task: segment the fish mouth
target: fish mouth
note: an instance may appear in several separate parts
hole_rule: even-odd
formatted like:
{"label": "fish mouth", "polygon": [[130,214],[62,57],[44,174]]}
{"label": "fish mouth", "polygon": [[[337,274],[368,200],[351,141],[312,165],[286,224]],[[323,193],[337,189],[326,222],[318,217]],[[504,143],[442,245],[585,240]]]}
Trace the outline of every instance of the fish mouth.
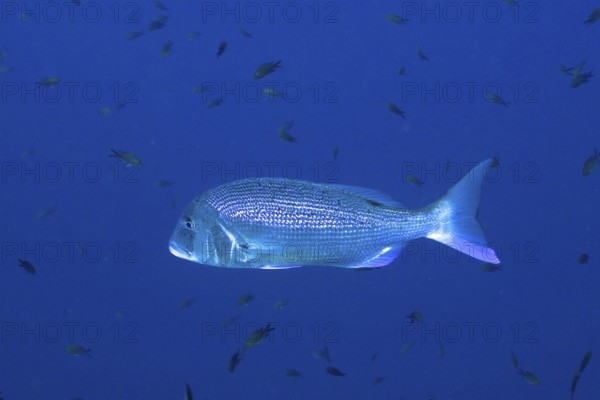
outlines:
{"label": "fish mouth", "polygon": [[175,242],[172,239],[169,243],[169,251],[174,255],[177,257],[185,259],[191,259],[191,253],[185,250]]}

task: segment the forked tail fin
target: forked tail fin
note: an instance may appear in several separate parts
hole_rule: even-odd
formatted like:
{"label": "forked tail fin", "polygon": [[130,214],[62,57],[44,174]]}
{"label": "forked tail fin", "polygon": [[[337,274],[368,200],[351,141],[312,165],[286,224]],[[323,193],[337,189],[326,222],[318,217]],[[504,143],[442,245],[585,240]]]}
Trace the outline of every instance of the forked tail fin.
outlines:
{"label": "forked tail fin", "polygon": [[425,237],[438,241],[472,257],[485,262],[497,264],[501,263],[495,252],[487,243],[481,225],[477,219],[481,188],[486,171],[498,162],[493,159],[487,159],[479,164],[468,173],[440,199],[430,207],[439,217],[439,222],[434,230],[429,232]]}

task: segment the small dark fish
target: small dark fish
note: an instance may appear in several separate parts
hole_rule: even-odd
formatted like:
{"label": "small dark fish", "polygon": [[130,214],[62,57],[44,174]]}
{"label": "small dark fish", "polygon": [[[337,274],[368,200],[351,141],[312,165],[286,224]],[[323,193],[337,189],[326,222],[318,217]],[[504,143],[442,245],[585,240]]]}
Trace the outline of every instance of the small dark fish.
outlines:
{"label": "small dark fish", "polygon": [[491,159],[491,164],[490,162],[489,168],[497,168],[500,164],[500,157],[498,156],[496,156]]}
{"label": "small dark fish", "polygon": [[57,205],[53,205],[40,211],[37,215],[37,219],[40,220],[48,216],[53,214],[57,211],[58,211]]}
{"label": "small dark fish", "polygon": [[384,376],[381,376],[374,378],[372,382],[372,386],[373,384],[374,386],[379,384],[385,380],[385,378]]}
{"label": "small dark fish", "polygon": [[600,21],[600,7],[595,9],[594,9],[588,17],[584,22],[584,24],[588,24],[589,25],[598,21],[599,19]]}
{"label": "small dark fish", "polygon": [[480,270],[484,272],[495,272],[503,270],[501,266],[490,263],[485,263],[480,266]]}
{"label": "small dark fish", "polygon": [[195,31],[191,31],[186,34],[186,38],[189,40],[193,40],[199,36],[201,35],[200,32]]}
{"label": "small dark fish", "polygon": [[254,300],[254,296],[251,294],[244,294],[237,299],[236,304],[239,305],[246,305],[250,303],[250,302]]}
{"label": "small dark fish", "polygon": [[297,142],[297,138],[286,131],[278,131],[278,134],[283,140],[288,142],[295,143]]}
{"label": "small dark fish", "polygon": [[33,156],[35,154],[35,150],[31,149],[26,149],[28,150],[24,150],[21,154],[21,158],[27,158]]}
{"label": "small dark fish", "polygon": [[216,98],[218,99],[213,99],[207,103],[207,108],[213,108],[222,104],[222,99],[220,98]]}
{"label": "small dark fish", "polygon": [[541,384],[540,380],[533,372],[525,371],[519,368],[518,373],[526,382],[532,385],[536,386]]}
{"label": "small dark fish", "polygon": [[285,299],[280,299],[273,304],[273,309],[281,309],[285,308],[289,304],[289,300]]}
{"label": "small dark fish", "polygon": [[281,97],[285,98],[284,94],[280,91],[277,90],[273,88],[264,88],[263,90],[263,94],[269,98],[271,100],[272,100],[277,97]]}
{"label": "small dark fish", "polygon": [[581,375],[587,366],[590,361],[592,357],[592,353],[593,352],[589,351],[584,354],[584,356],[579,365],[579,369],[573,374],[573,378],[571,380],[571,400],[575,397],[575,390],[577,389],[577,385],[579,382],[579,378],[581,378]]}
{"label": "small dark fish", "polygon": [[279,61],[275,62],[268,62],[260,65],[256,70],[254,74],[254,78],[256,79],[260,79],[274,72],[278,69],[282,67],[280,65],[281,61],[280,59]]}
{"label": "small dark fish", "polygon": [[337,159],[339,152],[339,147],[335,147],[333,150],[333,159],[336,160],[337,160]]}
{"label": "small dark fish", "polygon": [[391,13],[386,15],[386,19],[390,22],[399,25],[405,25],[405,24],[410,21],[407,19],[405,19],[395,14]]}
{"label": "small dark fish", "polygon": [[408,175],[405,175],[404,179],[406,182],[411,184],[415,186],[422,186],[425,182],[420,179],[416,176],[411,174],[406,174]]}
{"label": "small dark fish", "polygon": [[576,66],[572,76],[572,79],[570,84],[572,88],[576,88],[588,82],[593,75],[593,71],[582,72],[585,63],[583,62]]}
{"label": "small dark fish", "polygon": [[47,77],[36,83],[40,86],[48,88],[51,87],[59,85],[61,81],[60,78],[56,77]]}
{"label": "small dark fish", "polygon": [[487,93],[486,96],[487,100],[491,102],[492,103],[506,107],[509,107],[510,103],[504,100],[499,94],[493,93]]}
{"label": "small dark fish", "polygon": [[172,187],[175,185],[171,182],[166,180],[160,179],[155,182],[155,186],[160,187]]}
{"label": "small dark fish", "polygon": [[113,157],[124,163],[128,167],[140,167],[142,164],[142,162],[137,156],[130,152],[119,150],[110,149],[113,154],[109,154],[109,157]]}
{"label": "small dark fish", "polygon": [[579,368],[574,374],[572,380],[570,389],[571,391],[571,399],[573,400],[576,388],[580,379],[581,375],[587,366],[590,360],[592,355],[592,351],[588,351],[584,356],[580,364]]}
{"label": "small dark fish", "polygon": [[417,47],[416,50],[418,56],[420,60],[425,61],[430,61],[430,59],[428,58],[420,47]]}
{"label": "small dark fish", "polygon": [[218,58],[225,52],[227,46],[227,42],[225,41],[221,41],[218,47],[218,49],[216,55],[217,59]]}
{"label": "small dark fish", "polygon": [[280,138],[281,138],[285,141],[294,143],[298,141],[297,140],[296,137],[292,136],[288,131],[294,126],[294,122],[290,121],[283,124],[279,127],[277,133]]}
{"label": "small dark fish", "polygon": [[579,371],[580,373],[584,373],[583,372],[587,366],[590,360],[592,355],[592,351],[588,351],[584,356],[580,364]]}
{"label": "small dark fish", "polygon": [[190,306],[196,302],[196,298],[188,298],[190,299],[185,299],[178,304],[177,307],[180,309],[186,308]]}
{"label": "small dark fish", "polygon": [[593,71],[589,71],[587,72],[578,74],[573,76],[573,78],[571,82],[571,87],[576,88],[588,82],[593,75]]}
{"label": "small dark fish", "polygon": [[576,389],[577,386],[581,375],[580,371],[576,370],[572,378],[572,380],[570,388],[571,396],[571,400],[573,400]]}
{"label": "small dark fish", "polygon": [[30,262],[26,260],[18,259],[19,265],[21,267],[28,273],[33,275],[34,274],[36,273],[36,269],[35,268]]}
{"label": "small dark fish", "polygon": [[134,31],[126,34],[124,37],[127,40],[134,40],[142,36],[145,33],[142,31]]}
{"label": "small dark fish", "polygon": [[423,321],[423,317],[421,312],[417,311],[414,311],[409,314],[408,314],[406,318],[408,318],[410,323],[421,322]]}
{"label": "small dark fish", "polygon": [[440,358],[443,358],[445,355],[445,349],[442,342],[440,342],[439,345],[439,354]]}
{"label": "small dark fish", "polygon": [[149,23],[148,30],[152,31],[164,28],[170,16],[166,16],[162,15],[156,17]]}
{"label": "small dark fish", "polygon": [[346,376],[347,374],[338,369],[330,366],[325,368],[325,371],[329,374],[333,376],[342,377]]}
{"label": "small dark fish", "polygon": [[329,350],[325,344],[323,348],[324,349],[317,351],[313,352],[313,357],[318,358],[324,359],[328,364],[331,364],[331,356]]}
{"label": "small dark fish", "polygon": [[586,253],[582,253],[578,258],[578,263],[582,265],[587,263],[589,260],[589,255]]}
{"label": "small dark fish", "polygon": [[276,329],[269,324],[271,323],[267,323],[266,325],[256,330],[252,333],[250,335],[247,339],[245,344],[245,348],[248,349],[257,345],[269,336],[270,332]]}
{"label": "small dark fish", "polygon": [[378,356],[378,353],[373,353],[370,360],[371,364],[375,364],[374,363],[376,360]]}
{"label": "small dark fish", "polygon": [[567,67],[563,65],[560,65],[560,72],[564,75],[573,75],[572,71],[574,67]]}
{"label": "small dark fish", "polygon": [[153,5],[158,9],[162,11],[168,11],[167,7],[160,1],[156,0],[157,1],[153,1]]}
{"label": "small dark fish", "polygon": [[392,103],[388,103],[387,106],[388,110],[395,114],[401,116],[399,117],[405,118],[405,113],[398,107],[394,104]]}
{"label": "small dark fish", "polygon": [[168,42],[164,44],[161,49],[160,56],[161,58],[165,58],[170,54],[173,43],[174,42]]}
{"label": "small dark fish", "polygon": [[593,172],[597,166],[600,161],[600,153],[596,150],[598,149],[594,149],[594,153],[584,161],[582,169],[582,174],[583,176],[587,176]]}
{"label": "small dark fish", "polygon": [[77,344],[71,343],[73,344],[67,344],[64,348],[64,352],[71,355],[76,356],[86,356],[91,357],[90,353],[91,349],[85,348],[82,346]]}
{"label": "small dark fish", "polygon": [[304,373],[301,372],[293,368],[292,368],[285,370],[284,374],[286,377],[290,377],[295,379],[300,378],[304,376]]}
{"label": "small dark fish", "polygon": [[238,32],[243,36],[247,38],[252,38],[252,34],[247,31],[242,27],[238,27]]}
{"label": "small dark fish", "polygon": [[240,363],[242,359],[242,355],[240,354],[240,350],[238,350],[230,359],[228,366],[228,371],[231,373],[233,373],[238,364]]}
{"label": "small dark fish", "polygon": [[204,85],[198,85],[194,86],[192,90],[193,90],[194,93],[202,93],[206,92],[207,88],[207,86],[203,84]]}
{"label": "small dark fish", "polygon": [[417,342],[418,341],[414,340],[409,343],[405,344],[400,351],[401,353],[405,353],[412,349]]}
{"label": "small dark fish", "polygon": [[401,66],[398,70],[397,72],[399,76],[403,76],[407,75],[407,71],[405,67],[403,66]]}
{"label": "small dark fish", "polygon": [[519,363],[517,358],[514,352],[514,351],[511,350],[511,363],[514,368],[518,369],[519,367]]}
{"label": "small dark fish", "polygon": [[193,396],[191,388],[187,383],[186,385],[185,400],[193,400]]}

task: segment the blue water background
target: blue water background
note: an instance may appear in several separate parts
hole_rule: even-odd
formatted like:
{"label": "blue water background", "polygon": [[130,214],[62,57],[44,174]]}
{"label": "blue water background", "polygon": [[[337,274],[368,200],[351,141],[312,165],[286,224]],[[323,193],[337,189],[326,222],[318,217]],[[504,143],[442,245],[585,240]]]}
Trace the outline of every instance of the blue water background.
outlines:
{"label": "blue water background", "polygon": [[[597,2],[522,1],[516,9],[502,2],[475,2],[472,15],[463,2],[307,2],[273,3],[163,1],[170,11],[162,13],[149,2],[84,2],[72,12],[62,3],[26,2],[33,15],[21,22],[22,2],[2,2],[0,47],[13,70],[1,74],[0,135],[1,186],[0,339],[0,391],[6,399],[182,399],[186,382],[200,399],[246,398],[251,399],[426,399],[534,399],[567,398],[572,376],[586,350],[595,351],[576,392],[576,399],[593,399],[600,390],[598,265],[600,171],[582,177],[582,163],[599,145],[598,78],[574,90],[558,67],[586,61],[586,69],[600,69],[600,24],[582,24]],[[399,259],[378,271],[363,272],[327,267],[310,267],[281,271],[219,269],[177,259],[168,252],[168,239],[183,208],[197,193],[221,183],[258,174],[364,186],[384,191],[411,208],[432,203],[475,163],[493,156],[500,157],[500,169],[484,183],[479,216],[487,236],[500,253],[502,272],[482,273],[478,262],[425,239],[415,241]],[[253,330],[269,321],[277,327],[270,339],[249,350],[233,374],[226,369],[230,358]],[[109,156],[111,148],[134,152],[143,162],[140,168],[126,168]],[[335,367],[348,374],[341,378],[325,374],[326,362],[312,355],[327,344]],[[511,364],[512,349],[524,370],[534,372],[541,380],[539,387],[526,383]],[[279,60],[283,67],[261,81],[252,79],[259,64]],[[279,139],[277,128],[291,120],[297,144]],[[91,356],[73,357],[62,350],[70,342],[91,349]],[[161,13],[170,17],[164,29],[147,32],[148,22]],[[487,101],[484,91],[499,88],[508,108]],[[62,79],[58,88],[41,89],[35,83],[50,75]],[[270,99],[259,90],[271,84],[291,97]],[[33,277],[17,266],[19,257],[29,259],[38,269]],[[410,21],[401,27],[386,20],[388,12],[406,16]],[[424,315],[422,324],[410,324],[405,316],[416,309]],[[251,292],[256,300],[245,306],[235,305],[239,295]],[[405,174],[416,174],[425,184],[417,187],[404,181]],[[239,323],[223,332],[220,322],[239,315]],[[283,375],[289,367],[305,372],[297,381]],[[403,119],[385,108],[392,101],[406,113]],[[124,40],[125,33],[145,29],[145,34],[134,41]],[[55,204],[59,211],[40,220],[37,213]],[[160,46],[172,40],[172,53],[161,59]],[[174,182],[174,188],[156,187],[158,178]],[[215,54],[221,40],[229,44],[220,59]],[[588,265],[576,262],[581,252],[591,255]],[[222,96],[223,104],[208,109],[209,100]],[[192,297],[197,302],[181,310],[177,304]],[[278,299],[289,299],[287,308],[273,309]],[[208,93],[194,93],[193,87],[206,84]],[[417,45],[431,60],[418,60]],[[252,39],[240,35],[238,26],[252,33]],[[371,381],[380,375],[387,379],[375,387]],[[185,37],[191,30],[201,34],[191,41]],[[396,74],[405,65],[407,76]]]}

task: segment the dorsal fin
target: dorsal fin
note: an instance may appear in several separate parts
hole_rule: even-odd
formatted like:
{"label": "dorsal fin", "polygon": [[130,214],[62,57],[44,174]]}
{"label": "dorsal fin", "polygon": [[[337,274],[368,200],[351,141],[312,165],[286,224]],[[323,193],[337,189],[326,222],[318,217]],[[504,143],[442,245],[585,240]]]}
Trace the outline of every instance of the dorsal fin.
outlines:
{"label": "dorsal fin", "polygon": [[403,207],[401,203],[393,199],[387,194],[373,189],[355,186],[338,184],[331,184],[327,185],[333,188],[357,195],[376,205],[382,205],[392,207]]}

